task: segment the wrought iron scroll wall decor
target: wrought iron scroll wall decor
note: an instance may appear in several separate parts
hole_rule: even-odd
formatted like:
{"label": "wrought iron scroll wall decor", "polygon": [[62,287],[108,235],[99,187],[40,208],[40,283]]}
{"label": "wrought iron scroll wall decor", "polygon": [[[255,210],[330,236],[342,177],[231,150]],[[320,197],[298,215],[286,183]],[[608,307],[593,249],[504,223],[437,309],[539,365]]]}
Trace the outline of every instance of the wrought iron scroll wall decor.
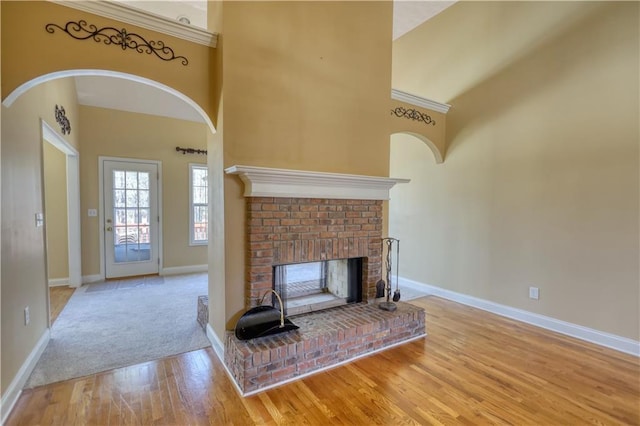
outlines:
{"label": "wrought iron scroll wall decor", "polygon": [[403,107],[398,107],[392,110],[391,109],[391,114],[397,115],[395,116],[400,117],[404,117],[416,121],[421,121],[427,124],[436,125],[436,122],[427,114],[419,111],[415,109],[407,109]]}
{"label": "wrought iron scroll wall decor", "polygon": [[188,59],[183,56],[176,56],[173,49],[165,45],[163,41],[148,41],[143,37],[138,34],[128,32],[125,28],[119,29],[112,27],[97,28],[94,24],[89,24],[84,20],[78,21],[68,21],[63,28],[56,24],[50,23],[45,26],[46,31],[53,34],[57,28],[65,32],[74,39],[81,40],[93,39],[95,42],[120,46],[123,50],[132,49],[140,53],[152,54],[165,61],[181,60],[182,65],[188,65]]}
{"label": "wrought iron scroll wall decor", "polygon": [[66,117],[66,113],[65,108],[61,106],[55,105],[55,116],[56,122],[61,126],[61,131],[63,135],[70,134],[71,130],[70,122],[68,118]]}
{"label": "wrought iron scroll wall decor", "polygon": [[186,153],[192,154],[200,154],[207,155],[207,150],[198,149],[190,148],[185,148],[177,147],[175,148],[177,152],[182,152],[184,156]]}

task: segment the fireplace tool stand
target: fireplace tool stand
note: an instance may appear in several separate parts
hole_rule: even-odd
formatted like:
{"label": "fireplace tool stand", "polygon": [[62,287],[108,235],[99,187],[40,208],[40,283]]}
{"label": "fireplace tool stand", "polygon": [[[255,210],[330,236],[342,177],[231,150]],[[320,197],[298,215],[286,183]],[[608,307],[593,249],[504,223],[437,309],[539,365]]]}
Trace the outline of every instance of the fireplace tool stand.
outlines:
{"label": "fireplace tool stand", "polygon": [[[378,308],[389,311],[394,311],[398,308],[395,302],[400,300],[399,279],[398,269],[399,261],[399,240],[391,237],[382,238],[382,253],[384,253],[384,247],[386,244],[386,257],[385,261],[386,271],[386,301],[379,303]],[[396,289],[393,296],[393,302],[390,301],[392,287],[391,280],[392,260],[393,244],[396,248],[395,252],[396,270]]]}

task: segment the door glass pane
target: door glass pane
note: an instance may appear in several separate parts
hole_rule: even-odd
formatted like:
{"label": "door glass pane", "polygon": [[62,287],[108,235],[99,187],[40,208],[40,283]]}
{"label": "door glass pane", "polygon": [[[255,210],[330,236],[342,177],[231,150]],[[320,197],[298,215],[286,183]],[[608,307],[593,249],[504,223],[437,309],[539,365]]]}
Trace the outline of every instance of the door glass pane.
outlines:
{"label": "door glass pane", "polygon": [[117,207],[125,207],[125,190],[121,190],[115,189],[114,192],[114,206]]}
{"label": "door glass pane", "polygon": [[129,189],[137,189],[138,185],[138,174],[137,172],[127,171],[126,174],[126,188]]}
{"label": "door glass pane", "polygon": [[126,203],[127,207],[137,207],[138,205],[138,194],[137,190],[132,190],[128,189],[126,192]]}
{"label": "door glass pane", "polygon": [[140,233],[139,236],[139,240],[141,245],[150,243],[149,232],[149,226],[140,226],[139,229]]}
{"label": "door glass pane", "polygon": [[[114,189],[113,193],[114,201],[114,209],[113,213],[114,225],[113,231],[114,235],[114,263],[149,261],[151,257],[150,248],[150,230],[149,221],[150,217],[149,172],[113,171],[113,177]],[[126,189],[117,189],[118,185],[126,187]]]}
{"label": "door glass pane", "polygon": [[127,225],[136,225],[138,221],[137,214],[137,209],[133,209],[129,208],[128,210],[127,208]]}
{"label": "door glass pane", "polygon": [[117,245],[126,244],[126,226],[116,226],[114,229],[114,244]]}
{"label": "door glass pane", "polygon": [[149,225],[150,221],[149,223],[150,210],[141,208],[140,210],[139,208],[139,221],[140,225]]}
{"label": "door glass pane", "polygon": [[122,226],[126,224],[126,209],[117,208],[115,209],[114,220],[114,224],[117,226]]}
{"label": "door glass pane", "polygon": [[124,184],[125,180],[123,171],[115,171],[114,174],[114,189],[120,189],[124,188]]}
{"label": "door glass pane", "polygon": [[138,177],[139,184],[139,189],[149,189],[149,173],[141,172],[139,172]]}
{"label": "door glass pane", "polygon": [[149,191],[147,190],[140,190],[139,193],[139,207],[148,207],[150,206],[149,201]]}

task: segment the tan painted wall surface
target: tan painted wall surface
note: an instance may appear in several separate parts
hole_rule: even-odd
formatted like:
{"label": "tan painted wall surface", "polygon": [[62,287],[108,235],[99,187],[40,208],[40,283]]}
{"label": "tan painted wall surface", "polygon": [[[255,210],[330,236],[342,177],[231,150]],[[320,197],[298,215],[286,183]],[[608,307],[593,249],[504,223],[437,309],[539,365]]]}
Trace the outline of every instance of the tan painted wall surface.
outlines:
{"label": "tan painted wall surface", "polygon": [[43,157],[45,204],[45,218],[48,276],[49,280],[56,279],[68,279],[69,275],[67,201],[67,187],[66,155],[61,151],[48,142],[43,142]]}
{"label": "tan painted wall surface", "polygon": [[212,85],[216,91],[213,97],[217,111],[216,124],[216,133],[207,132],[207,161],[209,169],[209,200],[210,234],[208,250],[208,284],[209,294],[216,296],[209,298],[209,324],[219,336],[223,335],[226,318],[226,313],[225,264],[224,193],[223,150],[224,131],[222,88],[223,84],[222,61],[224,49],[223,24],[223,2],[209,2],[207,10],[208,15],[207,20],[210,31],[220,34],[212,63],[216,83]]}
{"label": "tan painted wall surface", "polygon": [[[2,231],[1,344],[2,393],[6,390],[25,360],[47,328],[48,323],[46,302],[48,289],[46,277],[44,228],[35,228],[35,214],[43,211],[42,159],[41,116],[54,130],[59,128],[54,117],[55,104],[63,105],[72,126],[72,133],[63,137],[72,145],[77,147],[79,121],[73,80],[60,80],[35,87],[21,97],[9,108],[2,106]],[[30,306],[31,323],[24,326],[24,306]]]}
{"label": "tan painted wall surface", "polygon": [[[454,5],[423,26],[394,43],[394,79],[406,79],[402,89],[453,104],[447,119],[448,152],[444,163],[435,166],[431,152],[413,137],[393,136],[390,173],[413,179],[411,183],[392,189],[390,233],[403,242],[400,276],[636,340],[640,339],[639,240],[639,50],[639,3],[588,4],[544,3],[461,3]],[[528,299],[528,286],[540,287],[540,301]],[[414,52],[428,43],[429,54],[417,58]],[[413,60],[419,61],[415,69],[407,69]]]}
{"label": "tan painted wall surface", "polygon": [[176,146],[206,149],[207,143],[207,128],[204,124],[142,114],[85,106],[81,106],[80,111],[81,120],[83,124],[81,133],[82,145],[80,168],[83,255],[82,264],[83,275],[91,275],[100,273],[99,260],[99,239],[100,225],[97,217],[86,216],[87,209],[98,209],[98,157],[103,156],[157,160],[162,162],[162,188],[163,206],[161,212],[163,223],[163,267],[170,267],[198,265],[207,264],[207,246],[189,246],[189,203],[188,166],[189,162],[206,164],[206,157],[195,155],[184,155],[174,150]]}
{"label": "tan painted wall surface", "polygon": [[[392,6],[390,2],[230,2],[224,4],[224,150],[224,167],[236,164],[384,176],[388,176],[389,114]],[[242,195],[242,184],[237,176],[226,176],[225,181],[225,215],[227,320],[244,308],[245,204]]]}
{"label": "tan painted wall surface", "polygon": [[[2,58],[2,99],[18,86],[36,77],[56,71],[76,69],[96,69],[117,71],[141,76],[162,83],[183,93],[197,103],[212,116],[215,116],[210,99],[210,79],[209,66],[210,56],[215,50],[208,47],[152,31],[87,13],[49,2],[39,1],[2,1],[2,30],[5,35],[1,52]],[[107,45],[90,40],[76,40],[60,30],[55,30],[52,35],[44,29],[47,24],[54,23],[63,27],[67,22],[82,19],[99,28],[106,27],[124,28],[131,33],[137,33],[148,40],[161,41],[174,50],[176,55],[185,56],[189,62],[184,67],[179,60],[164,61],[153,55],[141,54],[131,49],[124,50],[116,45]],[[17,38],[15,34],[25,35]]]}
{"label": "tan painted wall surface", "polygon": [[[1,263],[2,255],[2,244],[0,244],[0,307],[3,306],[2,303],[2,262]],[[4,108],[0,107],[0,153],[2,150],[2,112]],[[2,163],[0,160],[0,203],[2,199],[2,174],[3,170],[2,167]],[[0,47],[2,44],[1,29],[2,15],[1,10],[2,8],[0,6]],[[0,395],[4,395],[4,385],[0,382]],[[2,238],[3,231],[2,230],[3,226],[0,226],[0,241],[3,241]],[[2,224],[2,210],[0,205],[0,224]],[[0,353],[2,353],[2,342],[0,337]],[[1,56],[0,54],[0,70],[1,68]],[[0,368],[2,368],[1,362],[0,364]]]}

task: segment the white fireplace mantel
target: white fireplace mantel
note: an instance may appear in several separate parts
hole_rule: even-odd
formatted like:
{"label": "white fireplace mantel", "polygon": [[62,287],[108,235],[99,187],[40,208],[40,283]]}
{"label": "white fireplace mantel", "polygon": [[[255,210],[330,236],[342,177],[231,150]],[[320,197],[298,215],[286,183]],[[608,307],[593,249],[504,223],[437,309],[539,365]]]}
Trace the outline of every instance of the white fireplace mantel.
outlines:
{"label": "white fireplace mantel", "polygon": [[236,165],[225,169],[226,174],[237,174],[245,185],[244,197],[269,197],[302,198],[358,199],[365,200],[389,200],[389,191],[396,183],[408,183],[410,179],[403,179],[369,176],[281,169]]}

